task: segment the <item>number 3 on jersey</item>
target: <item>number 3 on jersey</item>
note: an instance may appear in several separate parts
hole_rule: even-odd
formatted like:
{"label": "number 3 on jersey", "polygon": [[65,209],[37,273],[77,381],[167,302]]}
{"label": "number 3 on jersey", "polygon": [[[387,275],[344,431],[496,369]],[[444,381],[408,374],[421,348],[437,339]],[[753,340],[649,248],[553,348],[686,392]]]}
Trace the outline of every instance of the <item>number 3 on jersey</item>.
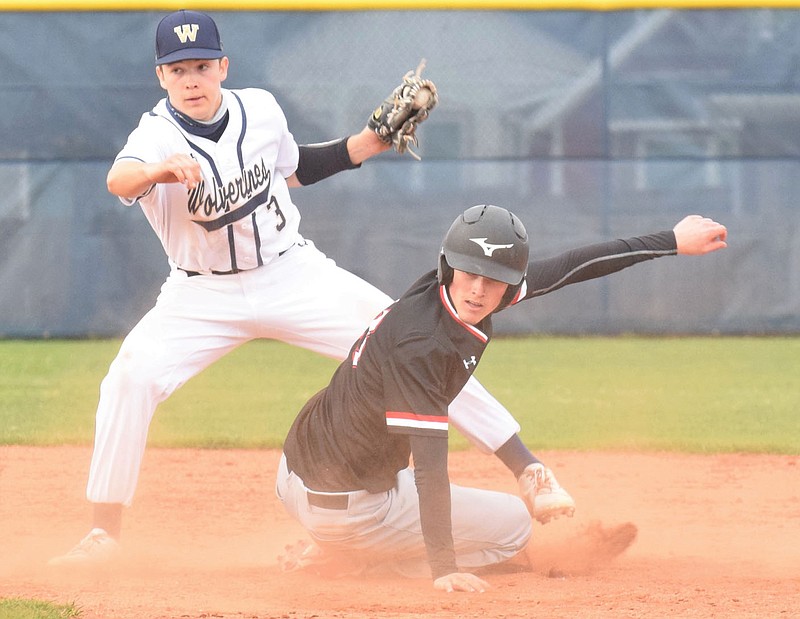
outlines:
{"label": "number 3 on jersey", "polygon": [[281,231],[285,226],[286,222],[286,218],[281,210],[276,198],[273,194],[266,206],[268,211],[273,209],[274,206],[275,213],[279,220],[279,222],[276,226],[276,231]]}

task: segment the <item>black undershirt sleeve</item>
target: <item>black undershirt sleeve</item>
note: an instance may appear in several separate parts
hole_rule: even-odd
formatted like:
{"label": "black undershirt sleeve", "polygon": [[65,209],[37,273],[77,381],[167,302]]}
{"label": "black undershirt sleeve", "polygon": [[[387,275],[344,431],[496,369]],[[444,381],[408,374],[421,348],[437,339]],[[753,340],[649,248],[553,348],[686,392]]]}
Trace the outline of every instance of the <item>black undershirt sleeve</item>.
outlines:
{"label": "black undershirt sleeve", "polygon": [[440,577],[457,572],[452,534],[451,503],[450,487],[447,466],[447,438],[416,435],[409,436],[415,469],[415,480],[419,497],[421,527],[434,580]]}
{"label": "black undershirt sleeve", "polygon": [[361,168],[361,164],[353,164],[347,150],[347,137],[332,141],[318,144],[300,145],[298,165],[295,174],[299,182],[305,186],[313,184],[337,173],[345,170]]}
{"label": "black undershirt sleeve", "polygon": [[605,242],[573,249],[551,258],[530,261],[526,275],[526,289],[524,299],[545,295],[568,285],[604,276],[617,272],[640,262],[677,254],[677,247],[674,233],[669,230],[649,235]]}

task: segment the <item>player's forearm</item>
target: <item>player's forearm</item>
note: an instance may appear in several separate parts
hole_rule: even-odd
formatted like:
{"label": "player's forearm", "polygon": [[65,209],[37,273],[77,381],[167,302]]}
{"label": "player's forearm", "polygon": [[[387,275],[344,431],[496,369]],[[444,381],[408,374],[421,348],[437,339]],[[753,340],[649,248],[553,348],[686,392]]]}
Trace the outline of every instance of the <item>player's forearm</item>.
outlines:
{"label": "player's forearm", "polygon": [[108,190],[113,194],[123,198],[133,199],[145,194],[154,184],[167,183],[182,183],[190,190],[203,180],[199,163],[190,154],[176,153],[159,162],[155,163],[149,163],[129,158],[116,161],[109,172],[107,179]]}
{"label": "player's forearm", "polygon": [[358,168],[364,160],[389,148],[389,145],[384,143],[370,129],[365,129],[360,133],[349,137],[322,143],[303,145],[299,145],[299,156],[297,169],[287,180],[288,187],[308,186],[342,171]]}
{"label": "player's forearm", "polygon": [[411,435],[410,440],[415,467],[414,472],[419,499],[420,523],[433,578],[435,579],[458,571],[456,563],[452,532],[450,487],[447,469],[447,440],[439,438]]}
{"label": "player's forearm", "polygon": [[365,127],[360,133],[352,135],[348,138],[347,145],[348,153],[353,164],[357,165],[373,156],[383,152],[391,148],[391,144],[384,143],[371,129]]}
{"label": "player's forearm", "polygon": [[342,171],[358,168],[361,164],[354,164],[350,159],[347,145],[348,137],[328,142],[305,145],[299,145],[299,151],[298,164],[295,172],[287,181],[290,187],[294,186],[295,181],[301,186],[308,186]]}
{"label": "player's forearm", "polygon": [[153,171],[148,169],[153,165],[134,161],[119,161],[113,165],[107,176],[107,185],[109,192],[119,197],[132,199],[142,195],[156,182],[153,178]]}

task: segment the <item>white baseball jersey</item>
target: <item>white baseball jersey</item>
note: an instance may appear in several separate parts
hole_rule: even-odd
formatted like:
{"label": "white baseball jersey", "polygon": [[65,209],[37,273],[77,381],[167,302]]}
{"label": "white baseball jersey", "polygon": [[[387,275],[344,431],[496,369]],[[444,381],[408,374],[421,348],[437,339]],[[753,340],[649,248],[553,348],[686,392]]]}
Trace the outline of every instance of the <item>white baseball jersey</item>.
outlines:
{"label": "white baseball jersey", "polygon": [[285,116],[272,94],[264,90],[263,89],[221,90],[229,113],[228,125],[218,142],[191,134],[184,130],[170,113],[165,99],[161,100],[151,112],[144,114],[116,159],[132,159],[148,163],[160,162],[177,152],[189,155],[200,163],[204,180],[191,192],[182,183],[156,184],[144,195],[121,200],[129,206],[138,200],[149,222],[159,238],[173,266],[202,273],[224,273],[251,269],[266,263],[294,244],[297,239],[300,215],[290,196],[285,179],[296,170],[300,150],[287,126]]}

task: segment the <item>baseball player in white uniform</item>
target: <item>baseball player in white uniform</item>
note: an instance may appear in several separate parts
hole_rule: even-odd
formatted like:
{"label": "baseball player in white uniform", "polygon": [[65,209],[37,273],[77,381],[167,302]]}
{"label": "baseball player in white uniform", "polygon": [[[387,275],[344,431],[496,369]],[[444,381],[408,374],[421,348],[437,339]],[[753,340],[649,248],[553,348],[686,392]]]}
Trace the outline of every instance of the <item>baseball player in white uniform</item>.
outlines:
{"label": "baseball player in white uniform", "polygon": [[[108,189],[128,206],[138,202],[162,244],[171,269],[154,306],[127,335],[100,388],[93,453],[87,486],[87,498],[93,505],[93,528],[73,550],[50,561],[54,566],[105,562],[118,552],[123,508],[133,501],[151,419],[159,403],[217,359],[256,337],[283,341],[341,360],[368,324],[392,300],[384,293],[338,266],[299,233],[300,215],[288,188],[311,184],[341,171],[353,168],[391,146],[368,127],[347,138],[309,146],[298,146],[288,128],[284,113],[272,94],[260,88],[233,90],[221,88],[229,67],[214,20],[201,12],[181,10],[162,18],[156,33],[156,74],[167,96],[143,116],[117,157],[107,177]],[[481,450],[498,456],[520,480],[521,491],[533,516],[541,521],[574,511],[574,502],[545,467],[520,443],[518,422],[473,378],[451,406],[450,421]]]}

